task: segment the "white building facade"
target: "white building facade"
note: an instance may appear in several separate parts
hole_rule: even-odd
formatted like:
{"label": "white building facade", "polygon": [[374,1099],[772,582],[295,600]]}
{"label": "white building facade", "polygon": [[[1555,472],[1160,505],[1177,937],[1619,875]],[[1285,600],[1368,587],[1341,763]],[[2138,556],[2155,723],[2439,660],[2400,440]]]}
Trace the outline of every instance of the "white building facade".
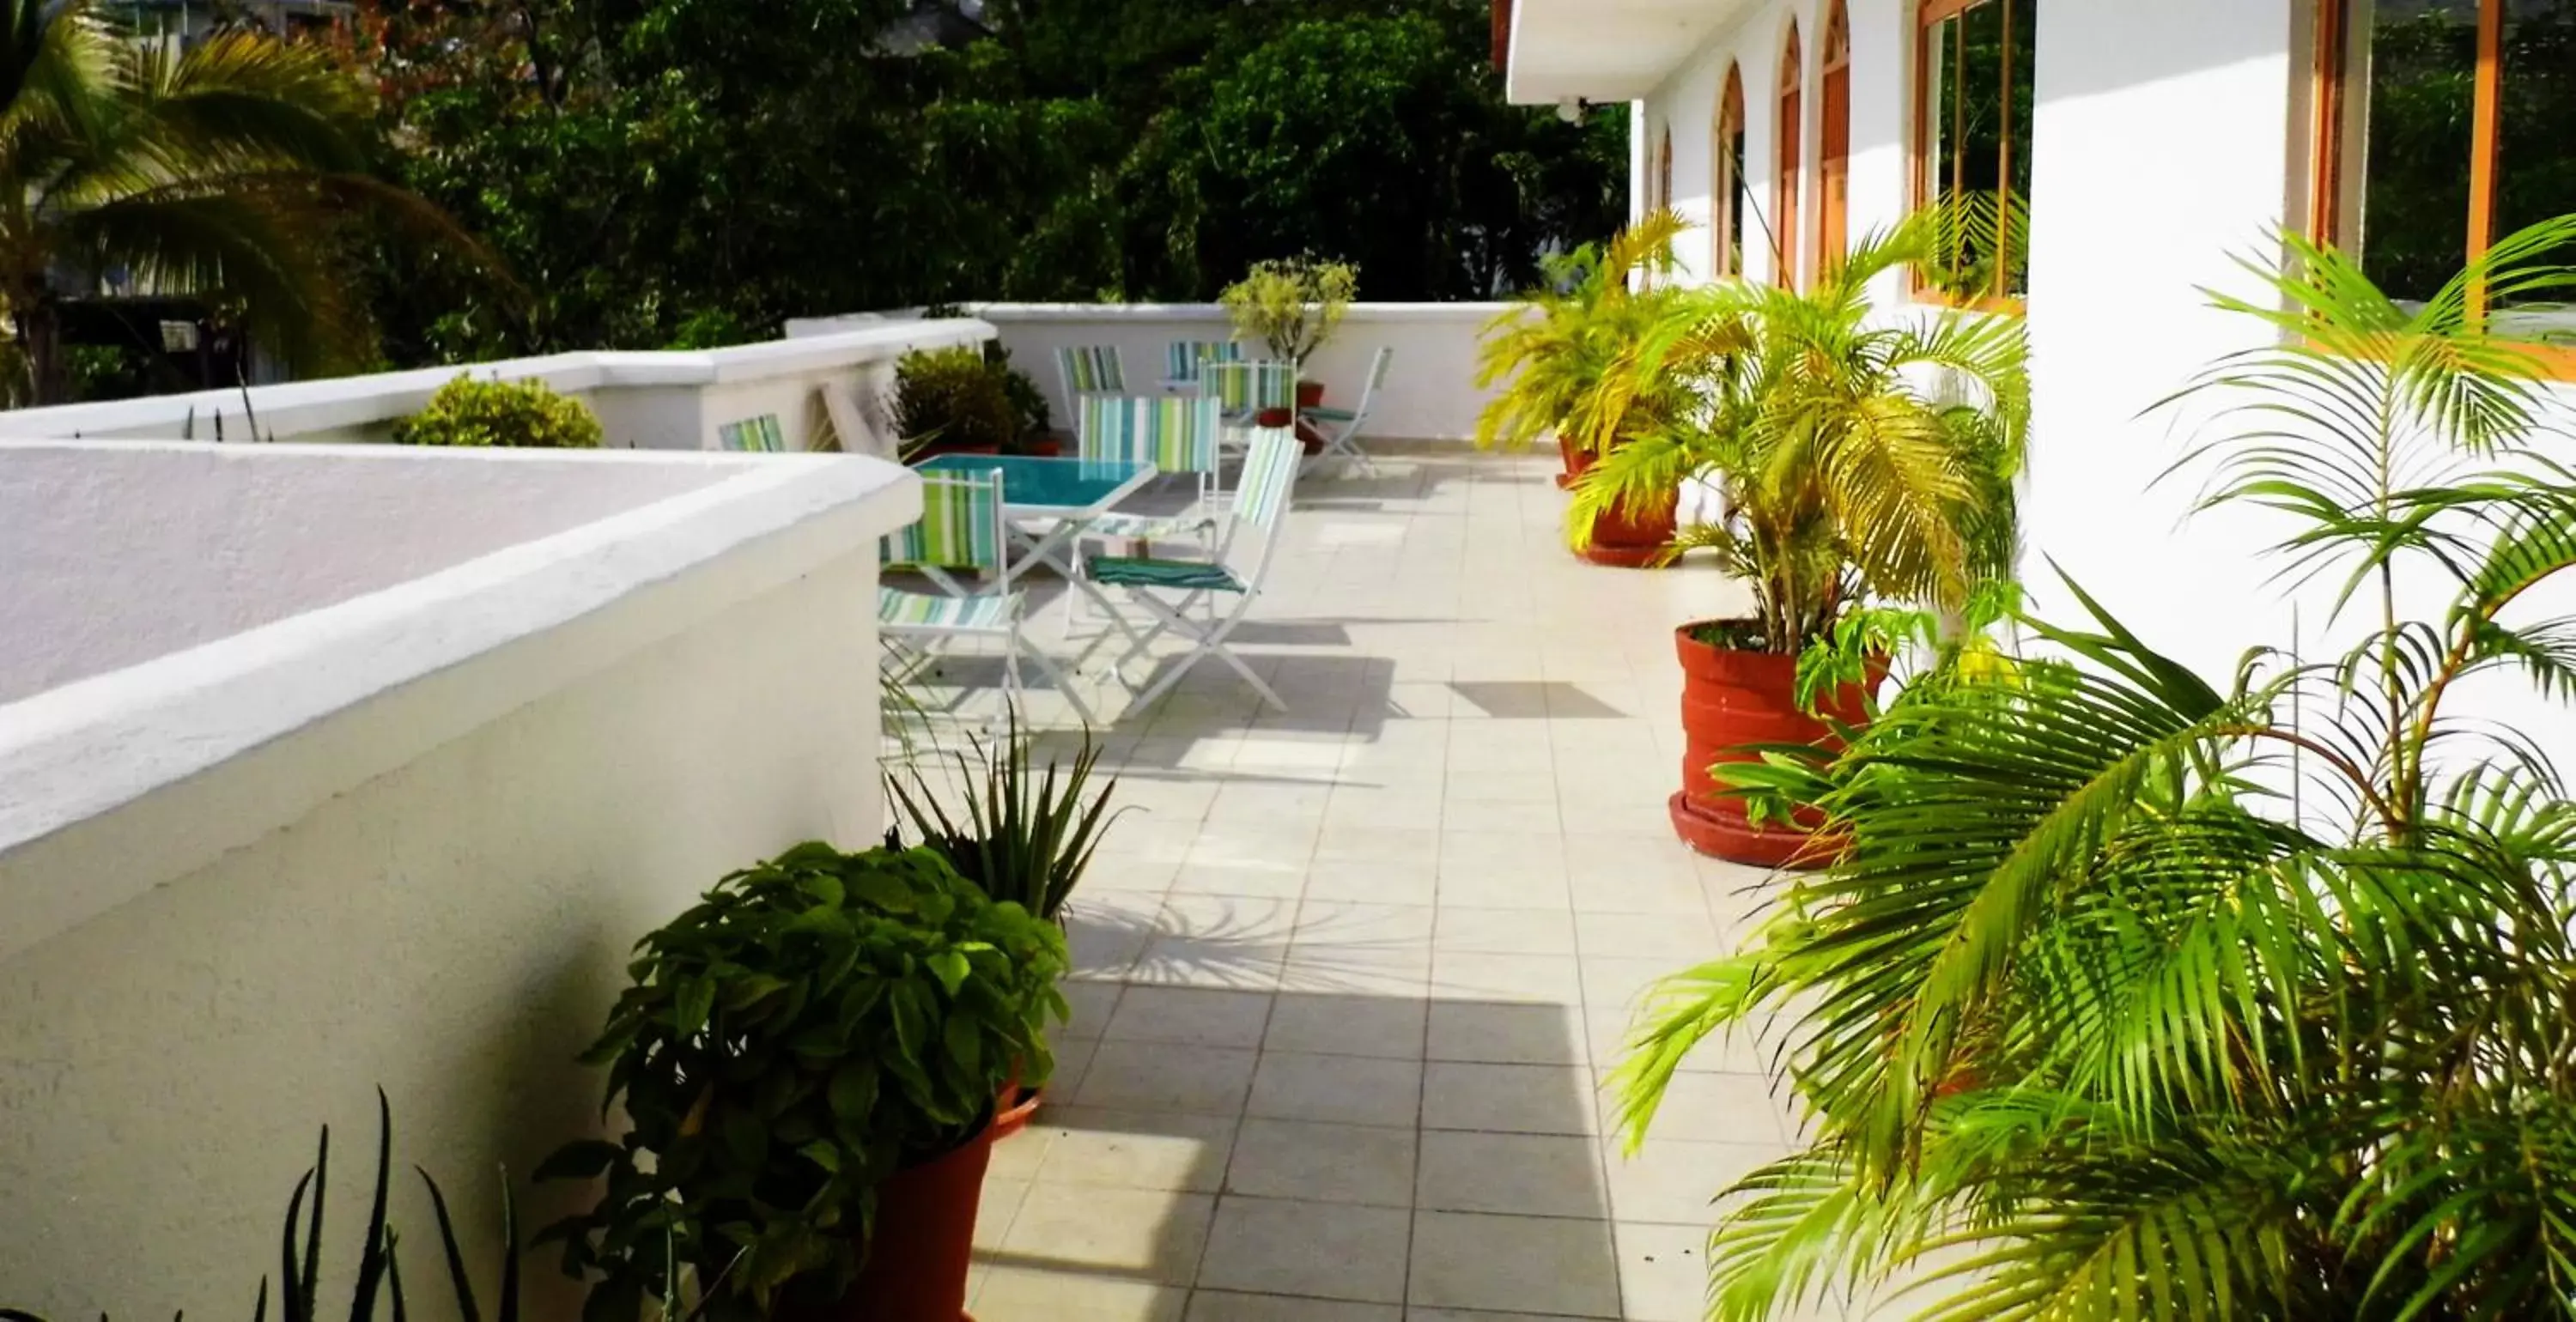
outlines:
{"label": "white building facade", "polygon": [[[2356,247],[2367,231],[2394,267],[2401,206],[2416,237],[2459,216],[2457,251],[2431,241],[2415,265],[2455,271],[2477,240],[2576,206],[2546,196],[2570,149],[2529,116],[2576,81],[2576,59],[2533,57],[2563,46],[2576,19],[2566,7],[2490,0],[1628,0],[1502,0],[1511,98],[1526,103],[1631,103],[1634,211],[1666,204],[1705,227],[1684,238],[1680,254],[1691,278],[1808,274],[1837,239],[1892,225],[1957,180],[1962,125],[1974,157],[2003,137],[2007,161],[1970,160],[1964,174],[2012,179],[2027,220],[2026,251],[1974,301],[2028,321],[2035,384],[2025,573],[2044,610],[2067,608],[2049,565],[2060,566],[2156,645],[2219,675],[2250,645],[2289,643],[2294,617],[2255,553],[2282,528],[2233,510],[2184,520],[2204,478],[2166,471],[2191,448],[2195,422],[2152,407],[2221,355],[2265,342],[2264,325],[2211,307],[2209,290],[2265,298],[2242,262],[2277,263],[2284,229]],[[2371,98],[2420,93],[2437,79],[2457,94],[2431,135],[2393,144]],[[1881,302],[1954,301],[1894,286]]]}

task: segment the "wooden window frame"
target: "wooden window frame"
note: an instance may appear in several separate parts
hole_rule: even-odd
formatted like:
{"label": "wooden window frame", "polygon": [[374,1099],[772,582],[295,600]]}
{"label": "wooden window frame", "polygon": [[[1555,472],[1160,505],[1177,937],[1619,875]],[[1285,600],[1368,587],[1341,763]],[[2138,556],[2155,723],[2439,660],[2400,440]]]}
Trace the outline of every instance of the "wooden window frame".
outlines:
{"label": "wooden window frame", "polygon": [[[1918,0],[1914,32],[1913,121],[1909,159],[1909,211],[1919,211],[1931,203],[1934,195],[1931,167],[1935,88],[1932,83],[1933,30],[1941,23],[1988,2],[2003,5],[2006,55],[2001,84],[2008,122],[2015,88],[2014,81],[2012,10],[2009,0]],[[1909,296],[1917,302],[2019,316],[2026,312],[2026,301],[1999,288],[1975,298],[1962,298],[1909,277]],[[2007,122],[1999,151],[1998,175],[2007,182],[2011,179],[2015,145]],[[2010,252],[1998,252],[1995,277],[1999,285],[2008,279]],[[2002,224],[1997,237],[1999,248],[2007,243],[2010,226]],[[2318,0],[2323,4],[2341,4],[2344,0]]]}
{"label": "wooden window frame", "polygon": [[[2307,236],[2321,246],[2343,248],[2346,128],[2351,96],[2352,0],[2315,0],[2310,100],[2313,160]],[[2463,264],[2483,258],[2494,244],[2502,141],[2503,26],[2508,0],[2480,0],[2471,126],[2468,197],[2462,248]],[[2576,344],[2518,342],[2556,378],[2576,380]],[[2472,291],[2473,308],[2483,314],[2483,290]]]}
{"label": "wooden window frame", "polygon": [[1848,253],[1848,207],[1850,156],[1851,42],[1847,0],[1829,0],[1819,76],[1818,192],[1814,230],[1814,262],[1818,276],[1838,266]]}
{"label": "wooden window frame", "polygon": [[1713,120],[1711,167],[1712,190],[1711,211],[1712,251],[1710,269],[1716,279],[1741,277],[1744,217],[1738,204],[1742,183],[1740,158],[1733,148],[1734,140],[1745,134],[1746,108],[1740,64],[1730,61]]}
{"label": "wooden window frame", "polygon": [[1773,282],[1783,288],[1801,288],[1801,193],[1803,186],[1803,50],[1799,28],[1793,16],[1788,27],[1780,67],[1776,99],[1773,257]]}

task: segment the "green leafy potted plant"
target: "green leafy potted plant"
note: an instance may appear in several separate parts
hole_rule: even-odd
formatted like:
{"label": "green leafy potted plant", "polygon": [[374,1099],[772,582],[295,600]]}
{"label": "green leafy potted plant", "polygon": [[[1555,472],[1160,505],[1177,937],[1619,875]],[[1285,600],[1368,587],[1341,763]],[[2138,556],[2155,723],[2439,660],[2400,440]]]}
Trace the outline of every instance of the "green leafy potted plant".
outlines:
{"label": "green leafy potted plant", "polygon": [[587,1317],[629,1320],[647,1296],[671,1310],[683,1282],[694,1279],[719,1319],[838,1309],[881,1322],[953,1322],[961,1316],[974,1219],[997,1095],[1012,1072],[1041,1085],[1053,1067],[1042,1027],[1066,1011],[1055,984],[1067,965],[1063,933],[1015,903],[993,901],[931,850],[845,852],[810,842],[724,879],[694,907],[640,943],[629,987],[585,1061],[609,1067],[605,1106],[621,1107],[633,1126],[621,1141],[570,1143],[548,1160],[541,1177],[607,1177],[596,1208],[558,1223],[539,1238],[562,1240],[566,1271],[598,1274]]}
{"label": "green leafy potted plant", "polygon": [[[1687,623],[1675,635],[1685,676],[1683,788],[1669,802],[1676,831],[1701,852],[1773,866],[1805,855],[1813,813],[1766,820],[1711,776],[1711,767],[1756,760],[1758,747],[1827,742],[1832,722],[1857,722],[1904,616],[1877,609],[1922,606],[1959,614],[1982,583],[2009,578],[2016,547],[2012,482],[2020,467],[2029,404],[2025,336],[2018,320],[1943,312],[1898,320],[1874,315],[1868,283],[1925,255],[1929,227],[1919,221],[1868,238],[1805,291],[1735,281],[1668,294],[1652,324],[1630,341],[1620,370],[1639,391],[1678,387],[1689,405],[1656,410],[1652,427],[1608,452],[1575,483],[1573,532],[1587,537],[1599,513],[1648,505],[1693,477],[1715,481],[1725,502],[1719,519],[1680,531],[1664,555],[1705,549],[1754,592],[1753,617]],[[1799,692],[1802,656],[1812,682]]]}
{"label": "green leafy potted plant", "polygon": [[[954,815],[916,763],[886,775],[887,785],[899,819],[888,831],[888,846],[900,847],[905,822],[922,847],[938,852],[956,871],[995,900],[1013,902],[1047,922],[1062,926],[1064,909],[1115,815],[1109,810],[1117,779],[1094,785],[1100,750],[1087,734],[1069,767],[1050,759],[1042,771],[1033,766],[1030,741],[1017,726],[1016,715],[1003,741],[990,747],[976,739],[969,751],[951,751],[946,758],[955,771],[957,807]],[[1013,1079],[1006,1083],[994,1125],[995,1140],[1019,1132],[1043,1104],[1043,1088]]]}
{"label": "green leafy potted plant", "polygon": [[421,411],[394,422],[393,438],[398,444],[467,447],[596,448],[603,443],[603,430],[596,416],[583,401],[557,393],[541,380],[508,381],[479,379],[467,374],[456,377],[438,390]]}
{"label": "green leafy potted plant", "polygon": [[2272,554],[2327,615],[2212,678],[2159,651],[2077,588],[2078,622],[2033,625],[2051,660],[1918,679],[1819,774],[1815,794],[1851,843],[1830,868],[1785,888],[1745,947],[1665,983],[1613,1084],[1632,1143],[1693,1046],[1722,1033],[1764,1032],[1805,1115],[1798,1149],[1723,1190],[1709,1252],[1711,1317],[1776,1317],[1900,1287],[1934,1318],[2559,1318],[2569,1315],[2564,1263],[2576,1258],[2576,1113],[2567,1025],[2576,1021],[2576,812],[2549,746],[2494,717],[2565,709],[2575,652],[2559,586],[2576,570],[2576,486],[2542,355],[2500,333],[2488,301],[2526,307],[2576,291],[2571,216],[2505,237],[2427,301],[2399,303],[2347,255],[2288,234],[2264,297],[2216,301],[2249,319],[2249,349],[2216,363],[2187,393],[2211,426],[2209,506],[2280,525]]}
{"label": "green leafy potted plant", "polygon": [[[1690,402],[1675,379],[1634,371],[1635,347],[1668,310],[1674,292],[1658,278],[1675,269],[1674,241],[1688,226],[1676,213],[1658,210],[1604,244],[1589,244],[1547,262],[1548,282],[1490,321],[1482,334],[1477,384],[1494,392],[1478,419],[1479,448],[1518,450],[1553,435],[1566,465],[1558,484],[1569,487],[1600,455],[1658,426],[1661,420]],[[1678,483],[1659,494],[1582,514],[1582,535],[1572,540],[1579,554],[1596,563],[1637,567],[1655,561],[1674,535]]]}
{"label": "green leafy potted plant", "polygon": [[[1255,262],[1245,277],[1221,291],[1220,302],[1238,333],[1264,342],[1273,360],[1292,363],[1297,370],[1297,408],[1303,411],[1323,404],[1323,384],[1305,379],[1304,365],[1338,328],[1356,294],[1356,266],[1304,257]],[[1265,415],[1259,422],[1265,426],[1287,426],[1292,419]]]}
{"label": "green leafy potted plant", "polygon": [[1056,453],[1056,443],[1046,435],[1049,417],[1041,392],[1021,373],[1009,366],[1006,351],[994,356],[977,348],[958,346],[909,352],[898,361],[892,415],[906,455],[950,454]]}

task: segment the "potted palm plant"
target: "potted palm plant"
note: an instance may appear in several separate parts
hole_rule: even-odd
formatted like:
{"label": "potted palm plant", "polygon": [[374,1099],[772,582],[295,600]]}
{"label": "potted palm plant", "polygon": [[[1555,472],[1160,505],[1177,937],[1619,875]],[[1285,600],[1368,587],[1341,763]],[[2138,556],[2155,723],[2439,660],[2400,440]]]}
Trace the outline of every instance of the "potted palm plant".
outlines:
{"label": "potted palm plant", "polygon": [[[1013,713],[1005,738],[993,747],[973,739],[971,749],[947,754],[955,774],[955,812],[916,763],[887,774],[886,783],[898,820],[888,831],[887,845],[900,848],[906,824],[921,846],[939,853],[956,871],[994,900],[1015,903],[1044,921],[1062,928],[1065,908],[1115,815],[1109,809],[1117,778],[1094,784],[1100,749],[1087,733],[1069,766],[1052,760],[1041,770],[1033,765],[1031,745]],[[1014,1077],[1005,1083],[992,1132],[996,1141],[1021,1131],[1044,1103],[1043,1088]]]}
{"label": "potted palm plant", "polygon": [[567,1272],[598,1275],[585,1316],[631,1319],[648,1296],[674,1317],[686,1311],[675,1292],[693,1282],[714,1319],[836,1316],[882,1322],[956,1322],[962,1315],[975,1215],[997,1095],[1012,1073],[1041,1085],[1052,1068],[1043,1026],[1066,1011],[1056,984],[1067,963],[1063,933],[1015,903],[991,900],[932,850],[844,852],[811,842],[724,879],[694,907],[642,941],[628,988],[584,1061],[609,1067],[605,1106],[621,1107],[633,1126],[621,1142],[572,1143],[548,1161],[549,1175],[606,1178],[601,1201],[540,1235],[564,1243]]}
{"label": "potted palm plant", "polygon": [[[1494,392],[1478,419],[1479,448],[1518,450],[1552,435],[1565,461],[1558,485],[1569,486],[1606,451],[1657,428],[1667,413],[1687,402],[1673,378],[1635,373],[1633,348],[1668,309],[1674,293],[1657,279],[1674,268],[1673,240],[1688,226],[1676,213],[1659,210],[1604,244],[1589,244],[1547,262],[1547,282],[1488,323],[1482,335],[1477,384]],[[1654,561],[1673,536],[1677,489],[1577,515],[1585,526],[1575,542],[1579,554],[1598,563],[1634,566]]]}
{"label": "potted palm plant", "polygon": [[[1310,256],[1255,262],[1244,277],[1220,292],[1220,300],[1237,332],[1265,343],[1273,360],[1292,364],[1296,370],[1296,408],[1303,411],[1323,404],[1323,383],[1305,379],[1304,365],[1337,329],[1356,294],[1356,267],[1348,263],[1320,261]],[[1259,421],[1262,426],[1287,426],[1292,420],[1269,409]],[[1320,440],[1309,440],[1311,450]]]}
{"label": "potted palm plant", "polygon": [[2259,332],[2189,391],[2211,430],[2212,503],[2245,520],[2278,520],[2273,556],[2326,618],[2206,679],[2075,588],[2070,628],[2034,623],[2047,653],[1983,675],[1937,670],[1907,686],[1819,777],[1814,792],[1853,843],[1828,870],[1792,883],[1741,950],[1664,983],[1612,1085],[1632,1145],[1690,1050],[1711,1035],[1767,1028],[1804,1115],[1799,1148],[1719,1193],[1707,1298],[1711,1317],[1781,1316],[1902,1290],[1926,1317],[2564,1318],[2576,1149],[2567,1026],[2576,1016],[2576,895],[2567,828],[2576,811],[2542,730],[2570,699],[2570,626],[2558,587],[2576,568],[2576,487],[2543,358],[2488,301],[2520,309],[2576,290],[2574,216],[2506,236],[2427,301],[2399,303],[2347,255],[2288,234],[2262,299],[2218,298]]}
{"label": "potted palm plant", "polygon": [[1783,820],[1756,812],[1710,774],[1713,766],[1756,760],[1760,745],[1807,745],[1832,738],[1831,722],[1859,720],[1905,606],[1961,612],[1981,583],[2009,577],[2016,543],[2012,482],[2020,466],[2028,408],[2025,338],[2018,320],[1927,310],[1918,317],[1881,317],[1866,292],[1872,279],[1925,256],[1928,222],[1870,236],[1807,291],[1735,282],[1667,294],[1612,375],[1632,379],[1634,391],[1676,390],[1686,402],[1656,409],[1653,426],[1608,452],[1576,481],[1572,535],[1589,537],[1600,514],[1659,503],[1688,478],[1714,482],[1724,502],[1720,518],[1681,530],[1661,554],[1706,550],[1753,589],[1753,616],[1693,622],[1677,629],[1687,747],[1682,788],[1669,801],[1676,832],[1703,853],[1771,866],[1800,857],[1816,818],[1803,811]]}

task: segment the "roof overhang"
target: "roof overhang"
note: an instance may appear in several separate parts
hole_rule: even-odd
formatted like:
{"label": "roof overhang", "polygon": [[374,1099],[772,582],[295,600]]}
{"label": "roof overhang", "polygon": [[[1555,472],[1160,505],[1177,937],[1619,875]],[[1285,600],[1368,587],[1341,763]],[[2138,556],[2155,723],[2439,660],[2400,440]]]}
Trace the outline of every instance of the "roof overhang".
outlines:
{"label": "roof overhang", "polygon": [[1495,0],[1494,46],[1497,63],[1503,67],[1508,100],[1522,104],[1544,104],[1575,100],[1614,102],[1643,99],[1712,36],[1751,7],[1754,0]]}

